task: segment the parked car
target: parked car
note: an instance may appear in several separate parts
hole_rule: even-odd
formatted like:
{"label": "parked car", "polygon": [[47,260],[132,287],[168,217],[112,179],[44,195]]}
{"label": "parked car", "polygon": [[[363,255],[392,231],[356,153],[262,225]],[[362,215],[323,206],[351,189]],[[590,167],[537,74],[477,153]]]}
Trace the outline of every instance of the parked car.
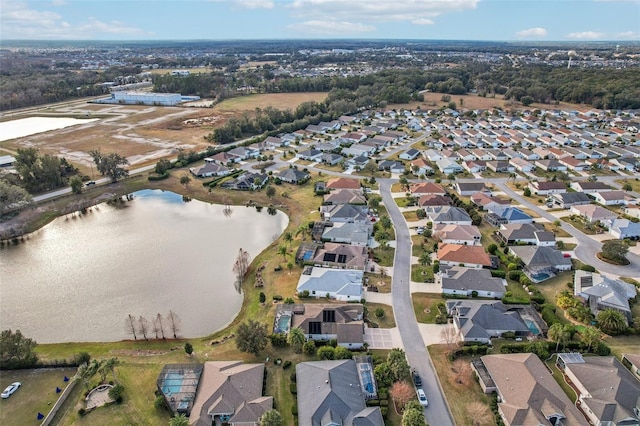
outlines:
{"label": "parked car", "polygon": [[418,398],[421,405],[426,406],[424,407],[428,406],[428,401],[425,393],[422,388],[418,388],[417,391]]}
{"label": "parked car", "polygon": [[88,186],[86,187],[94,185],[97,183],[94,181],[90,181],[86,183],[85,186]]}
{"label": "parked car", "polygon": [[421,378],[418,373],[414,370],[412,370],[412,378],[414,383],[416,387],[420,387],[422,385],[422,381]]}
{"label": "parked car", "polygon": [[12,394],[16,392],[21,385],[21,383],[19,382],[14,382],[5,389],[1,394],[1,398],[5,399],[10,397]]}

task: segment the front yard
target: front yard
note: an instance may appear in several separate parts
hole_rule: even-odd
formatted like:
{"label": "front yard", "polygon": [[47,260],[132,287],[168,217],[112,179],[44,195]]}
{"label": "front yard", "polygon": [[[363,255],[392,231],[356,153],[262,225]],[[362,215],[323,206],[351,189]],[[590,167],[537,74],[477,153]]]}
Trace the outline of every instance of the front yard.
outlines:
{"label": "front yard", "polygon": [[442,305],[445,301],[441,294],[431,293],[413,293],[411,296],[413,305],[417,320],[419,323],[434,324],[436,323],[436,316],[440,315],[446,317],[446,309],[439,308],[438,305]]}

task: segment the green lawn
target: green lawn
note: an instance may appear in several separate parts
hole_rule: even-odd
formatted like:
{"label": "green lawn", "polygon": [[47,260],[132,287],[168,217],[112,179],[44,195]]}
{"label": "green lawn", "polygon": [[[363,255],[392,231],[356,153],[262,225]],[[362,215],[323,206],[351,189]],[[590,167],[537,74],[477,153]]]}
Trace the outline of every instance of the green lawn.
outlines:
{"label": "green lawn", "polygon": [[[388,305],[384,304],[373,303],[367,302],[366,306],[368,310],[368,317],[369,321],[376,324],[380,328],[392,328],[396,327],[395,319],[392,307]],[[376,317],[375,312],[377,308],[382,308],[384,311],[384,316],[381,318]]]}
{"label": "green lawn", "polygon": [[624,179],[616,180],[615,182],[621,185],[621,187],[627,183],[631,185],[633,191],[636,192],[640,192],[640,180],[637,178],[633,179]]}
{"label": "green lawn", "polygon": [[554,356],[545,362],[548,367],[552,373],[553,377],[560,386],[571,401],[575,404],[577,396],[573,388],[565,382],[563,374],[561,372],[555,364],[556,360],[556,356]]}
{"label": "green lawn", "polygon": [[76,369],[65,368],[59,369],[13,370],[0,372],[0,389],[4,390],[8,385],[14,382],[21,382],[21,386],[10,398],[0,400],[0,424],[9,425],[36,425],[41,423],[37,419],[37,414],[41,413],[46,416],[60,396],[56,392],[56,387],[63,389],[70,383],[63,380],[66,375],[70,379],[75,373]]}
{"label": "green lawn", "polygon": [[[411,281],[422,283],[428,280],[434,280],[433,266],[427,266],[417,265],[413,264],[415,265],[411,265]],[[433,281],[428,281],[431,282]]]}
{"label": "green lawn", "polygon": [[[433,293],[412,293],[412,301],[417,320],[420,323],[435,324],[435,319],[439,312],[437,305],[445,301],[441,294]],[[446,315],[445,311],[444,315]]]}
{"label": "green lawn", "polygon": [[595,235],[598,229],[595,225],[587,224],[581,219],[576,216],[566,216],[560,219],[570,224],[582,232],[588,235]]}
{"label": "green lawn", "polygon": [[372,250],[373,252],[373,256],[375,260],[380,266],[385,267],[389,267],[393,266],[394,257],[395,253],[395,249],[387,246],[385,247],[379,246]]}

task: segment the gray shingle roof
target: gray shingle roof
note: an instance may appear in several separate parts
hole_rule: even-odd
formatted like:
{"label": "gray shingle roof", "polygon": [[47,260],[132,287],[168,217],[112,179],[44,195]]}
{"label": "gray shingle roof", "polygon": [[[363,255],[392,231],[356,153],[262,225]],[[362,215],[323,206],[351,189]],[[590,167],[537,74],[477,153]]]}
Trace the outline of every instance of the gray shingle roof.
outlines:
{"label": "gray shingle roof", "polygon": [[502,279],[492,277],[490,271],[485,269],[480,269],[460,267],[456,266],[449,269],[442,278],[442,288],[446,289],[468,291],[490,291],[500,293],[505,291],[505,286]]}

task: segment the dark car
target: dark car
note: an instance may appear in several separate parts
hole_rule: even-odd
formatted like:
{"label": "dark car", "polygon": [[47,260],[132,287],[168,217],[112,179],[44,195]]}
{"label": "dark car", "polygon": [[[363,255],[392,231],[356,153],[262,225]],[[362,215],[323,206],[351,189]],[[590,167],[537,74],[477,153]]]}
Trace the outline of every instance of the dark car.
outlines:
{"label": "dark car", "polygon": [[416,387],[418,387],[422,385],[422,381],[418,373],[414,370],[413,369],[412,374],[413,381]]}
{"label": "dark car", "polygon": [[86,183],[85,186],[91,186],[96,184],[96,182],[94,181],[90,181]]}

